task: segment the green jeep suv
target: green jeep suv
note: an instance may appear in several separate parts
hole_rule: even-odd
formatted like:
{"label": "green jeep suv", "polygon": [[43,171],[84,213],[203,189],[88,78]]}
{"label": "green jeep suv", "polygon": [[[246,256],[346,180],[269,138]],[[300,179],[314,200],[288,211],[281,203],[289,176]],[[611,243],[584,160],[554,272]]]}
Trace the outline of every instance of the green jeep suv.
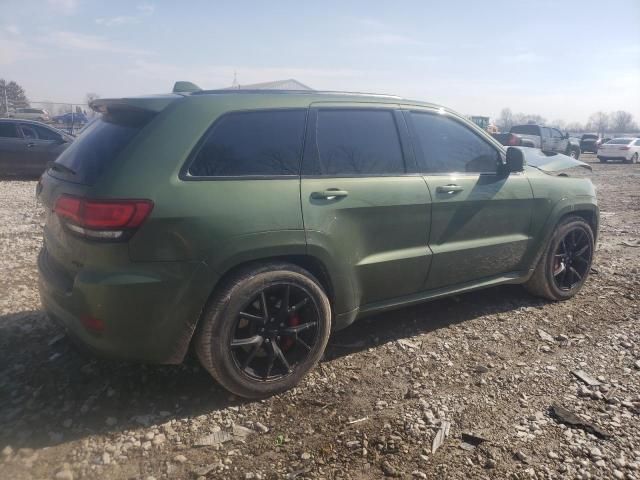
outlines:
{"label": "green jeep suv", "polygon": [[[595,192],[590,180],[551,174],[538,151],[503,146],[462,116],[440,106],[389,96],[340,93],[224,90],[93,101],[92,108],[101,114],[43,175],[36,190],[47,211],[43,245],[38,261],[42,305],[50,317],[61,323],[73,339],[95,351],[114,358],[159,363],[180,363],[192,345],[203,365],[221,385],[239,396],[259,399],[294,386],[321,359],[331,331],[347,327],[358,317],[449,295],[506,283],[524,283],[532,293],[554,300],[569,299],[581,288],[590,270],[598,222]],[[578,161],[559,155],[549,158],[552,166]]]}

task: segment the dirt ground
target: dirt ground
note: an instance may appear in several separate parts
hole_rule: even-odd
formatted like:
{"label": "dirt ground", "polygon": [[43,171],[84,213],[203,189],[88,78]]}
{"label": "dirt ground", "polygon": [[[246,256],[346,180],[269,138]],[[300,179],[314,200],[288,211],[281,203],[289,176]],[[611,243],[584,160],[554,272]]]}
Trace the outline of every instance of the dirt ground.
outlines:
{"label": "dirt ground", "polygon": [[[529,296],[518,286],[506,286],[437,301],[365,319],[332,336],[324,361],[295,390],[260,402],[244,402],[219,388],[191,357],[181,366],[143,366],[98,360],[76,351],[40,310],[36,286],[36,257],[41,241],[40,208],[34,200],[35,181],[0,181],[0,478],[114,479],[207,478],[274,479],[283,478],[365,479],[386,477],[462,479],[479,478],[640,478],[640,249],[633,246],[640,238],[640,165],[598,164],[592,155],[583,156],[595,169],[590,175],[598,190],[601,213],[601,236],[592,274],[581,294],[566,303],[549,303]],[[563,406],[597,429],[589,431],[559,423],[551,413],[552,404]],[[590,386],[570,373],[581,369],[600,385]],[[433,454],[432,448],[436,437],[445,441]]]}

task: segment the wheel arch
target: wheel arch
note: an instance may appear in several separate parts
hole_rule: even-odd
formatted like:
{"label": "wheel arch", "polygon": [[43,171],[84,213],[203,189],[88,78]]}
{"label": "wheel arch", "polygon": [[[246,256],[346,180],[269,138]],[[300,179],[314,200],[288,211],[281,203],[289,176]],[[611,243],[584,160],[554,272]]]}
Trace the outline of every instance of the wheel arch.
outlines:
{"label": "wheel arch", "polygon": [[545,250],[557,226],[566,218],[572,216],[576,216],[582,218],[588,223],[592,230],[594,238],[594,242],[597,242],[599,223],[599,212],[597,206],[590,197],[585,202],[559,203],[549,215],[537,248],[529,263],[529,273],[528,277],[533,274],[534,270]]}
{"label": "wheel arch", "polygon": [[[343,319],[346,310],[353,310],[349,302],[345,302],[342,298],[350,298],[350,283],[341,282],[333,277],[329,266],[321,259],[316,256],[307,254],[274,254],[243,260],[228,266],[225,271],[219,272],[219,276],[212,288],[195,322],[188,344],[190,349],[201,323],[202,317],[211,298],[225,285],[228,280],[241,271],[250,268],[257,268],[268,263],[289,263],[306,270],[317,279],[329,299],[332,314],[337,321],[336,327],[342,328],[355,319],[355,312]],[[187,354],[187,347],[182,353],[182,359]]]}

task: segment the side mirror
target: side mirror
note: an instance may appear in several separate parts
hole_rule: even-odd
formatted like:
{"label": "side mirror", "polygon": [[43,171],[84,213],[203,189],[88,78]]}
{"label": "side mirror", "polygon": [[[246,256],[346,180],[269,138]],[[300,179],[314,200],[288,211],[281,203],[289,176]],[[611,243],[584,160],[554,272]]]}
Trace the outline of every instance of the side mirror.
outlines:
{"label": "side mirror", "polygon": [[522,172],[524,169],[524,156],[523,151],[519,149],[514,147],[510,147],[507,149],[506,160],[506,173],[518,172]]}

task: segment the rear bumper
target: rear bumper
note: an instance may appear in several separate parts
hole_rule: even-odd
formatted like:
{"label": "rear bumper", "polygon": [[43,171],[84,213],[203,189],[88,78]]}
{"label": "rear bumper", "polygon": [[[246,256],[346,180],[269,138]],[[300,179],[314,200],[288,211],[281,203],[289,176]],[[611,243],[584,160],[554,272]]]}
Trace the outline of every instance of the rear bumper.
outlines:
{"label": "rear bumper", "polygon": [[603,160],[625,161],[627,161],[631,159],[631,155],[626,156],[622,155],[614,155],[616,156],[610,155],[605,155],[599,154],[598,153],[597,158]]}
{"label": "rear bumper", "polygon": [[[201,312],[215,280],[210,269],[204,263],[178,262],[158,262],[143,264],[132,264],[128,270],[106,271],[82,270],[72,278],[57,271],[44,248],[38,258],[40,298],[43,308],[52,319],[62,325],[74,340],[99,355],[115,359],[157,363],[180,363],[184,358]],[[101,320],[105,328],[99,332],[87,329],[80,320],[84,315]]]}

